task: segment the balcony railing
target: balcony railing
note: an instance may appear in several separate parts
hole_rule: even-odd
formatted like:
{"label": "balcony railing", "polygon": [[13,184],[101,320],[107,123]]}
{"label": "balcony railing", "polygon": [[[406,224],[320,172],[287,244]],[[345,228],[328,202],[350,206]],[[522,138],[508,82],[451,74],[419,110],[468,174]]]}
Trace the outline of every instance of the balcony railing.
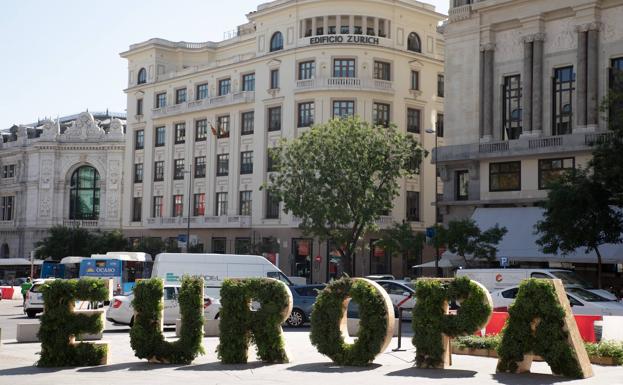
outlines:
{"label": "balcony railing", "polygon": [[323,90],[360,90],[377,91],[389,93],[394,93],[393,82],[379,79],[371,79],[347,77],[334,77],[330,78],[322,78],[298,80],[296,86],[296,92]]}
{"label": "balcony railing", "polygon": [[[192,228],[251,228],[251,216],[203,216],[201,217],[190,217],[190,223]],[[188,223],[188,217],[158,217],[156,218],[146,218],[146,224],[148,228],[185,228]]]}
{"label": "balcony railing", "polygon": [[467,19],[471,16],[472,7],[469,3],[468,5],[458,6],[460,7],[454,7],[449,9],[449,18],[450,22],[458,21],[462,20]]}
{"label": "balcony railing", "polygon": [[251,103],[255,101],[255,91],[241,91],[243,92],[231,93],[226,95],[207,98],[154,109],[152,111],[153,118],[157,118],[177,115],[189,112],[201,111],[224,106],[247,103]]}
{"label": "balcony railing", "polygon": [[64,219],[63,222],[63,226],[68,227],[94,228],[99,228],[100,224],[98,220],[78,220]]}
{"label": "balcony railing", "polygon": [[1,220],[0,223],[0,228],[11,228],[15,227],[15,221],[13,220]]}

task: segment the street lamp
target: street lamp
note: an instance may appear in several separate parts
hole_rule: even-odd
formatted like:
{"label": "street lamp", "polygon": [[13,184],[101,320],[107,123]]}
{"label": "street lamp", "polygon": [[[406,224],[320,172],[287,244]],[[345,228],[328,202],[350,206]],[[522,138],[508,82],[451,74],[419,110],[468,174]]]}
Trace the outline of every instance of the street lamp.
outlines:
{"label": "street lamp", "polygon": [[434,156],[435,172],[434,184],[435,188],[435,247],[436,251],[435,268],[437,276],[441,278],[441,274],[439,266],[440,254],[438,234],[438,170],[438,164],[437,160],[438,152],[438,141],[437,128],[429,128],[424,131],[429,134],[434,134],[435,136]]}
{"label": "street lamp", "polygon": [[186,252],[189,252],[190,242],[190,230],[191,210],[191,206],[192,184],[192,176],[193,178],[192,169],[192,159],[191,157],[191,162],[189,165],[189,169],[183,172],[189,174],[188,195],[188,207],[186,239]]}

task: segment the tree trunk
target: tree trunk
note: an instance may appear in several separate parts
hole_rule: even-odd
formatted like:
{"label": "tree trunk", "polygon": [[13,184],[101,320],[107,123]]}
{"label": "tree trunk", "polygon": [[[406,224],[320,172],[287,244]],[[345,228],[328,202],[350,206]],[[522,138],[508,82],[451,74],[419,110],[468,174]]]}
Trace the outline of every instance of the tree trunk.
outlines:
{"label": "tree trunk", "polygon": [[597,269],[598,269],[597,275],[598,279],[598,288],[601,289],[602,289],[602,257],[598,247],[596,246],[594,249],[597,255],[598,261],[598,265]]}
{"label": "tree trunk", "polygon": [[352,252],[350,251],[345,251],[347,252],[340,251],[341,255],[341,260],[342,264],[343,274],[347,275],[350,277],[354,276],[353,275],[352,266]]}

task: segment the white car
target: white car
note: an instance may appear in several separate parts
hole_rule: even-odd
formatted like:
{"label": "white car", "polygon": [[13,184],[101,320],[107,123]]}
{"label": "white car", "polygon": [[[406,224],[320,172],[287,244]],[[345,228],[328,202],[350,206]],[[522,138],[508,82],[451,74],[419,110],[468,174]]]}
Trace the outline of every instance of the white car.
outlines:
{"label": "white car", "polygon": [[44,309],[44,304],[43,295],[41,290],[42,285],[46,283],[55,280],[53,279],[35,279],[31,288],[26,292],[26,296],[23,307],[23,311],[27,314],[28,318],[35,318],[38,313],[42,313]]}
{"label": "white car", "polygon": [[[569,300],[571,307],[573,313],[579,315],[623,316],[623,304],[600,296],[591,291],[578,287],[566,287],[567,296]],[[491,294],[495,311],[507,311],[508,308],[514,301],[518,291],[518,286],[514,286],[506,289],[496,291]]]}
{"label": "white car", "polygon": [[[134,311],[132,304],[134,294],[128,295],[123,295],[115,296],[107,310],[106,315],[106,319],[116,324],[133,325]],[[170,286],[168,285],[164,287],[164,309],[163,323],[166,325],[174,325],[177,319],[181,318],[178,299],[180,286]],[[219,300],[215,298],[204,296],[204,317],[207,319],[218,319],[221,305]]]}
{"label": "white car", "polygon": [[393,304],[396,317],[398,316],[398,309],[403,308],[403,319],[412,319],[412,314],[411,310],[415,305],[415,291],[410,282],[390,280],[379,280],[375,282],[383,287],[388,294]]}

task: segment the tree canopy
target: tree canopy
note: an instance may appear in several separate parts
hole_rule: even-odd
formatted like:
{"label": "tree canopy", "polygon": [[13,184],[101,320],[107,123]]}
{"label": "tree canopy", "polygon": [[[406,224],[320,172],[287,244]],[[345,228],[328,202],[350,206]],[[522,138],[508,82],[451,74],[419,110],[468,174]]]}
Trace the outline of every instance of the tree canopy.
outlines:
{"label": "tree canopy", "polygon": [[473,219],[463,219],[450,221],[441,238],[447,246],[448,250],[462,257],[466,265],[469,266],[471,261],[476,260],[482,260],[491,261],[495,260],[497,253],[497,246],[507,232],[506,228],[497,225],[482,232]]}
{"label": "tree canopy", "polygon": [[384,249],[391,258],[395,252],[402,254],[402,272],[405,277],[410,270],[409,265],[418,257],[421,261],[422,250],[426,241],[426,237],[424,233],[414,231],[409,223],[404,222],[400,223],[394,223],[390,229],[382,232],[381,237],[375,244]]}
{"label": "tree canopy", "polygon": [[279,164],[279,173],[272,174],[265,187],[283,201],[285,212],[290,212],[301,220],[300,229],[323,240],[332,240],[343,247],[339,248],[345,273],[351,274],[351,257],[360,238],[364,237],[367,231],[375,228],[375,221],[385,213],[391,211],[394,199],[399,193],[399,181],[401,177],[418,172],[421,161],[426,154],[413,136],[400,133],[393,124],[389,127],[375,126],[357,118],[333,119],[326,124],[316,125],[296,139],[283,141],[270,153]]}

